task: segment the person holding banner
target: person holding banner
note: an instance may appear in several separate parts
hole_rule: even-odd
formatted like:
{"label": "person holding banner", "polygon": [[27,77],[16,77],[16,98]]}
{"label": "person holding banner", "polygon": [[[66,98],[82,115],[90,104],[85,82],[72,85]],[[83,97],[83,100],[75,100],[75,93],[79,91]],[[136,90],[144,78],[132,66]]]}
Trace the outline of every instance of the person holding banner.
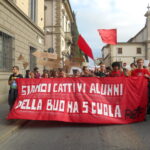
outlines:
{"label": "person holding banner", "polygon": [[50,73],[50,78],[57,78],[58,76],[58,72],[55,70],[51,70]]}
{"label": "person holding banner", "polygon": [[[49,76],[49,71],[45,69],[43,71],[43,75],[42,73],[41,78],[48,78]],[[48,73],[48,77],[47,75]]]}
{"label": "person holding banner", "polygon": [[[142,59],[138,59],[137,62],[137,69],[136,69],[132,71],[132,76],[141,77],[147,77],[145,78],[150,79],[150,73],[147,69],[144,68],[144,60]],[[148,91],[149,96],[148,94],[149,100],[148,105],[148,109],[147,113],[150,114],[150,80],[149,81],[148,85],[148,89],[149,93]]]}
{"label": "person holding banner", "polygon": [[26,70],[25,78],[30,78],[30,70]]}
{"label": "person holding banner", "polygon": [[137,67],[135,63],[131,63],[130,66],[131,69],[131,73],[132,75],[132,71],[136,69]]}
{"label": "person holding banner", "polygon": [[29,78],[34,79],[35,79],[35,75],[34,72],[30,72],[29,77]]}
{"label": "person holding banner", "polygon": [[150,73],[150,62],[148,66],[148,70]]}
{"label": "person holding banner", "polygon": [[37,67],[35,67],[34,70],[35,78],[39,79],[41,76],[38,70],[40,69]]}
{"label": "person holding banner", "polygon": [[123,68],[124,75],[127,77],[131,76],[131,72],[129,68],[128,67],[127,65],[125,68]]}
{"label": "person holding banner", "polygon": [[106,73],[106,68],[105,64],[101,63],[100,65],[100,69],[97,73],[96,71],[95,74],[97,77],[106,77],[107,76]]}
{"label": "person holding banner", "polygon": [[106,76],[109,77],[112,70],[110,66],[106,67]]}
{"label": "person holding banner", "polygon": [[15,101],[17,97],[18,92],[17,89],[16,79],[19,78],[23,78],[23,75],[19,73],[19,67],[18,66],[14,66],[12,69],[12,73],[14,74],[11,74],[9,78],[8,83],[10,86],[10,88],[8,98],[8,103],[10,107],[10,111],[11,110]]}
{"label": "person holding banner", "polygon": [[150,72],[146,69],[144,67],[144,60],[142,59],[138,59],[137,62],[137,69],[133,70],[131,75],[134,76],[138,77],[142,77],[142,76],[147,78],[150,79]]}
{"label": "person holding banner", "polygon": [[119,62],[113,62],[112,65],[113,70],[112,71],[109,76],[112,77],[121,77],[125,76],[123,72],[124,71],[121,71],[120,67],[121,69],[121,67]]}
{"label": "person holding banner", "polygon": [[87,66],[83,66],[82,71],[84,72],[81,73],[81,77],[93,77],[92,73],[90,71]]}
{"label": "person holding banner", "polygon": [[77,78],[80,77],[80,71],[78,70],[73,70],[73,77]]}
{"label": "person holding banner", "polygon": [[45,72],[42,76],[42,78],[49,78],[49,76],[48,72]]}
{"label": "person holding banner", "polygon": [[63,69],[59,69],[58,76],[58,78],[65,78],[66,76],[66,74],[64,70]]}

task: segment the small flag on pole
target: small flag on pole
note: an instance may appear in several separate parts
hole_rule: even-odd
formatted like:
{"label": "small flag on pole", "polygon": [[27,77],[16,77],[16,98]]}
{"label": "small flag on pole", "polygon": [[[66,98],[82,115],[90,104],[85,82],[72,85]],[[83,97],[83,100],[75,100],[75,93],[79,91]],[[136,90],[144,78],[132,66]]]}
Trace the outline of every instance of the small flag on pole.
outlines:
{"label": "small flag on pole", "polygon": [[100,35],[103,42],[109,44],[116,45],[117,43],[117,30],[115,29],[99,29],[98,31]]}
{"label": "small flag on pole", "polygon": [[88,56],[92,59],[94,60],[94,59],[93,55],[92,50],[84,39],[81,35],[79,35],[78,40],[78,45],[81,50]]}

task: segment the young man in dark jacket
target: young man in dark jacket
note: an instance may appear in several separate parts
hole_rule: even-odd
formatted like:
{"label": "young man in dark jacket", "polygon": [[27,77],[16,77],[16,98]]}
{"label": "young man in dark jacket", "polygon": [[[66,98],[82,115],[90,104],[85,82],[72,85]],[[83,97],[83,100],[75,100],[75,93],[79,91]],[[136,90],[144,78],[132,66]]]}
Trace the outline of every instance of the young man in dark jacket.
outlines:
{"label": "young man in dark jacket", "polygon": [[19,67],[18,66],[14,66],[12,69],[12,73],[14,74],[11,74],[9,78],[8,83],[10,86],[9,94],[8,99],[8,103],[10,107],[10,111],[11,110],[17,97],[18,92],[17,87],[16,79],[19,78],[23,78],[22,74],[19,73]]}

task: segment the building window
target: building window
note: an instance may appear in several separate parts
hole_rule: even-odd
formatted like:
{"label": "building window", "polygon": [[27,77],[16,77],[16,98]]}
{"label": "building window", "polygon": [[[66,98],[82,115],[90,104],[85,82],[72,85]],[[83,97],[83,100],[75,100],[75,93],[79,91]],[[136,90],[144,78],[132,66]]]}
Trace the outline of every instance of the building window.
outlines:
{"label": "building window", "polygon": [[62,50],[65,50],[65,41],[62,37],[61,44]]}
{"label": "building window", "polygon": [[55,52],[53,48],[48,48],[48,53],[54,53]]}
{"label": "building window", "polygon": [[13,45],[13,38],[10,36],[2,32],[0,32],[0,71],[6,72],[7,71],[11,71],[13,63],[13,54],[14,50]]}
{"label": "building window", "polygon": [[71,26],[69,20],[67,23],[67,32],[71,32]]}
{"label": "building window", "polygon": [[66,17],[64,15],[64,25],[63,23],[64,27],[63,28],[64,32],[66,32]]}
{"label": "building window", "polygon": [[36,0],[30,0],[30,17],[32,20],[32,21],[36,22]]}
{"label": "building window", "polygon": [[34,47],[30,46],[30,70],[33,71],[36,66],[36,58],[33,54],[36,50]]}
{"label": "building window", "polygon": [[142,54],[142,52],[141,48],[137,48],[137,54]]}
{"label": "building window", "polygon": [[47,10],[47,6],[44,6],[44,10],[46,11]]}
{"label": "building window", "polygon": [[122,48],[118,48],[118,54],[122,54]]}
{"label": "building window", "polygon": [[62,10],[61,20],[61,24],[63,31],[64,29],[64,10]]}

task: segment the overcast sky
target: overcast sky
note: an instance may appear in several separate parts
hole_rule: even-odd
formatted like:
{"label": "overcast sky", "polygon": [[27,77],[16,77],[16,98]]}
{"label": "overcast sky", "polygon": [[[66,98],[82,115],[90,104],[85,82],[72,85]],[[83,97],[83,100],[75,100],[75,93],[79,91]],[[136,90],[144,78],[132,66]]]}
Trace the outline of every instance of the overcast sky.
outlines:
{"label": "overcast sky", "polygon": [[87,42],[88,42],[92,49],[95,57],[101,57],[101,52],[100,54],[101,49],[105,44],[102,43],[98,33],[96,29],[107,29],[116,28],[118,31],[118,42],[125,42],[128,40],[141,30],[145,25],[146,20],[145,16],[144,16],[147,10],[148,3],[150,3],[150,0],[70,0],[71,5],[73,10],[76,14],[77,22],[79,31],[83,36]]}

